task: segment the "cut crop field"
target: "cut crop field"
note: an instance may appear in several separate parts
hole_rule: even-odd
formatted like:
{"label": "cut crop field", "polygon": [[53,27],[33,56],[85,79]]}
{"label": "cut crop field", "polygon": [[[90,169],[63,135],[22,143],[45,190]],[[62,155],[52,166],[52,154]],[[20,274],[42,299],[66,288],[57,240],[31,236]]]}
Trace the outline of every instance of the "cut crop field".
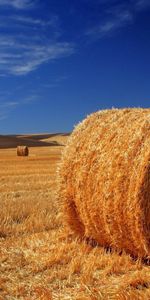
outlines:
{"label": "cut crop field", "polygon": [[0,215],[0,300],[13,300],[18,299],[31,300],[50,300],[54,299],[67,300],[81,300],[112,299],[116,300],[135,299],[150,299],[150,266],[145,262],[138,259],[134,259],[128,254],[124,252],[118,253],[115,251],[94,245],[76,237],[69,227],[64,226],[63,220],[62,205],[60,200],[57,196],[57,170],[64,147],[54,144],[46,146],[34,147],[29,148],[31,154],[27,157],[16,157],[16,148],[0,149],[0,206],[1,210]]}

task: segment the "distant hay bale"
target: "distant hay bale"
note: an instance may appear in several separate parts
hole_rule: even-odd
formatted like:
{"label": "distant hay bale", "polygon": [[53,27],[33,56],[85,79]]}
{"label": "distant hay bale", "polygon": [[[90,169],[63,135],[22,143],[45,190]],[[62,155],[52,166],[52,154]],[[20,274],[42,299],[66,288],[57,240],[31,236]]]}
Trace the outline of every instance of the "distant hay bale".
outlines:
{"label": "distant hay bale", "polygon": [[92,114],[75,128],[64,151],[59,169],[59,196],[63,204],[64,217],[67,223],[75,232],[81,236],[90,237],[102,245],[107,247],[111,246],[119,250],[124,249],[130,253],[143,257],[150,256],[150,109],[136,108],[132,109],[116,109],[100,111]]}
{"label": "distant hay bale", "polygon": [[27,146],[17,146],[17,156],[28,156],[29,154],[29,150]]}

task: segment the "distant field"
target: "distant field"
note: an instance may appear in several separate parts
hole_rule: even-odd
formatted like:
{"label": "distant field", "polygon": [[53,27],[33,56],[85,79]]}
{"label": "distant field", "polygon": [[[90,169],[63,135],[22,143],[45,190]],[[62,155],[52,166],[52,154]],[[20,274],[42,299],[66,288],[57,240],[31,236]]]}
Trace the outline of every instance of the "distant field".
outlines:
{"label": "distant field", "polygon": [[[59,144],[65,144],[67,140],[67,136],[61,134],[42,137],[37,135],[22,137],[17,137],[17,139],[25,139],[33,143],[52,143],[46,147],[42,145],[30,147],[30,157],[17,157],[16,154],[15,144],[12,148],[0,149],[0,204],[1,208],[0,219],[0,300],[5,300],[23,299],[27,300],[34,299],[86,300],[107,299],[121,300],[130,299],[150,299],[150,267],[143,263],[139,260],[135,261],[128,255],[124,253],[120,255],[116,252],[104,249],[100,247],[93,247],[85,242],[77,240],[73,233],[68,229],[63,226],[63,218],[60,201],[56,196],[56,188],[57,168],[59,164],[63,147]],[[9,137],[7,137],[7,146],[10,142]],[[16,142],[16,136],[11,138]]]}
{"label": "distant field", "polygon": [[47,134],[43,134],[25,135],[0,135],[0,149],[16,148],[19,145],[24,145],[24,144],[29,147],[40,147],[65,145],[70,133],[61,133],[49,134],[45,133]]}

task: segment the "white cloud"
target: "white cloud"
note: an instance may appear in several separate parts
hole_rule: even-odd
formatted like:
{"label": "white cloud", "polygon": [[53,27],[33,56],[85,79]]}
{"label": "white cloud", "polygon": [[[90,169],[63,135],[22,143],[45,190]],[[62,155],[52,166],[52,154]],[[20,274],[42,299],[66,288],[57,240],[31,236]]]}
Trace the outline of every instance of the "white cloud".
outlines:
{"label": "white cloud", "polygon": [[24,9],[32,7],[35,1],[34,2],[30,0],[0,0],[0,5],[6,6],[10,6],[17,9]]}
{"label": "white cloud", "polygon": [[[27,17],[20,15],[14,15],[7,17],[7,23],[5,19],[1,18],[0,23],[4,29],[4,33],[0,33],[0,76],[11,74],[16,75],[23,75],[27,74],[36,69],[41,65],[47,62],[51,61],[70,55],[74,52],[74,46],[71,44],[63,41],[59,42],[60,33],[59,30],[59,22],[58,17],[54,15],[46,19],[40,19],[31,17]],[[6,32],[5,27],[7,30]]]}
{"label": "white cloud", "polygon": [[15,21],[15,22],[19,22],[21,26],[23,24],[24,26],[29,25],[27,26],[31,26],[35,25],[43,27],[50,26],[55,28],[58,24],[58,16],[54,15],[52,16],[47,20],[46,19],[42,20],[44,19],[40,19],[24,16],[11,16],[11,19]]}
{"label": "white cloud", "polygon": [[108,17],[107,19],[96,26],[87,31],[86,35],[90,35],[94,37],[99,38],[103,37],[115,31],[120,28],[125,26],[133,21],[133,17],[129,10],[125,10],[127,11],[121,11],[113,16],[110,17],[110,20]]}
{"label": "white cloud", "polygon": [[132,0],[129,2],[116,1],[108,0],[107,1],[103,0],[99,0],[99,5],[109,4],[109,9],[107,5],[103,12],[104,16],[102,20],[96,26],[91,28],[87,30],[86,35],[90,36],[93,38],[101,38],[105,36],[109,35],[114,32],[121,28],[133,23],[134,20],[137,14],[149,7],[150,7],[150,0]]}
{"label": "white cloud", "polygon": [[19,105],[19,102],[15,101],[3,101],[5,102],[0,102],[0,121],[4,120],[5,119],[9,116],[9,114],[15,107]]}
{"label": "white cloud", "polygon": [[10,102],[5,102],[0,104],[0,107],[1,109],[4,108],[2,109],[7,108],[11,108],[16,106],[20,103],[19,102],[13,101],[8,101]]}
{"label": "white cloud", "polygon": [[[46,41],[42,43],[42,41],[33,39],[27,42],[25,38],[19,39],[17,37],[11,38],[13,37],[6,37],[0,40],[0,73],[3,73],[19,75],[24,75],[38,68],[41,64],[66,56],[73,54],[73,46],[68,43],[63,42],[59,43],[60,42],[54,42]],[[10,47],[11,44],[11,49]]]}
{"label": "white cloud", "polygon": [[136,0],[135,3],[135,7],[137,10],[141,10],[146,9],[149,5],[150,7],[150,1],[148,0]]}
{"label": "white cloud", "polygon": [[[1,97],[1,94],[0,97],[0,121],[8,118],[11,112],[13,112],[16,108],[17,107],[23,106],[25,105],[29,105],[34,102],[40,100],[40,99],[39,95],[35,94],[31,94],[25,97],[20,99],[19,96],[16,96],[12,94],[10,95],[5,95],[5,97]],[[10,100],[9,101],[10,97],[16,99],[14,100]]]}
{"label": "white cloud", "polygon": [[27,35],[32,36],[39,36],[43,35],[43,39],[46,34],[52,39],[58,39],[61,35],[61,31],[59,21],[59,19],[57,15],[52,15],[44,18],[36,18],[28,16],[19,15],[13,14],[9,14],[6,19],[6,17],[4,13],[0,18],[0,27],[2,30],[0,36],[0,40],[2,40],[3,36],[2,31],[7,32],[18,32],[19,36],[22,32]]}
{"label": "white cloud", "polygon": [[44,82],[46,83],[42,84],[42,87],[46,88],[50,89],[48,88],[52,89],[50,88],[55,88],[61,86],[61,83],[69,78],[69,76],[63,75],[61,76],[60,76],[52,80],[50,81],[52,82]]}

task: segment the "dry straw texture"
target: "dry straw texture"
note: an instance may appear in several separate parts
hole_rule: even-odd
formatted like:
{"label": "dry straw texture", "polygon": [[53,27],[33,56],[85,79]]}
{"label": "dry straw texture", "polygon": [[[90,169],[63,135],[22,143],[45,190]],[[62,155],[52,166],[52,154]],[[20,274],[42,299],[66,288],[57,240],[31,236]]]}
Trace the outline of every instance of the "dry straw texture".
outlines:
{"label": "dry straw texture", "polygon": [[69,140],[67,147],[65,148],[59,170],[59,195],[62,200],[65,218],[67,222],[74,231],[81,236],[91,237],[103,246],[111,246],[119,250],[124,249],[135,255],[143,257],[150,256],[150,109],[134,108],[136,109],[116,109],[100,111],[92,114],[80,124],[75,129]]}
{"label": "dry straw texture", "polygon": [[17,156],[28,156],[29,154],[29,150],[27,146],[18,146],[17,149]]}

